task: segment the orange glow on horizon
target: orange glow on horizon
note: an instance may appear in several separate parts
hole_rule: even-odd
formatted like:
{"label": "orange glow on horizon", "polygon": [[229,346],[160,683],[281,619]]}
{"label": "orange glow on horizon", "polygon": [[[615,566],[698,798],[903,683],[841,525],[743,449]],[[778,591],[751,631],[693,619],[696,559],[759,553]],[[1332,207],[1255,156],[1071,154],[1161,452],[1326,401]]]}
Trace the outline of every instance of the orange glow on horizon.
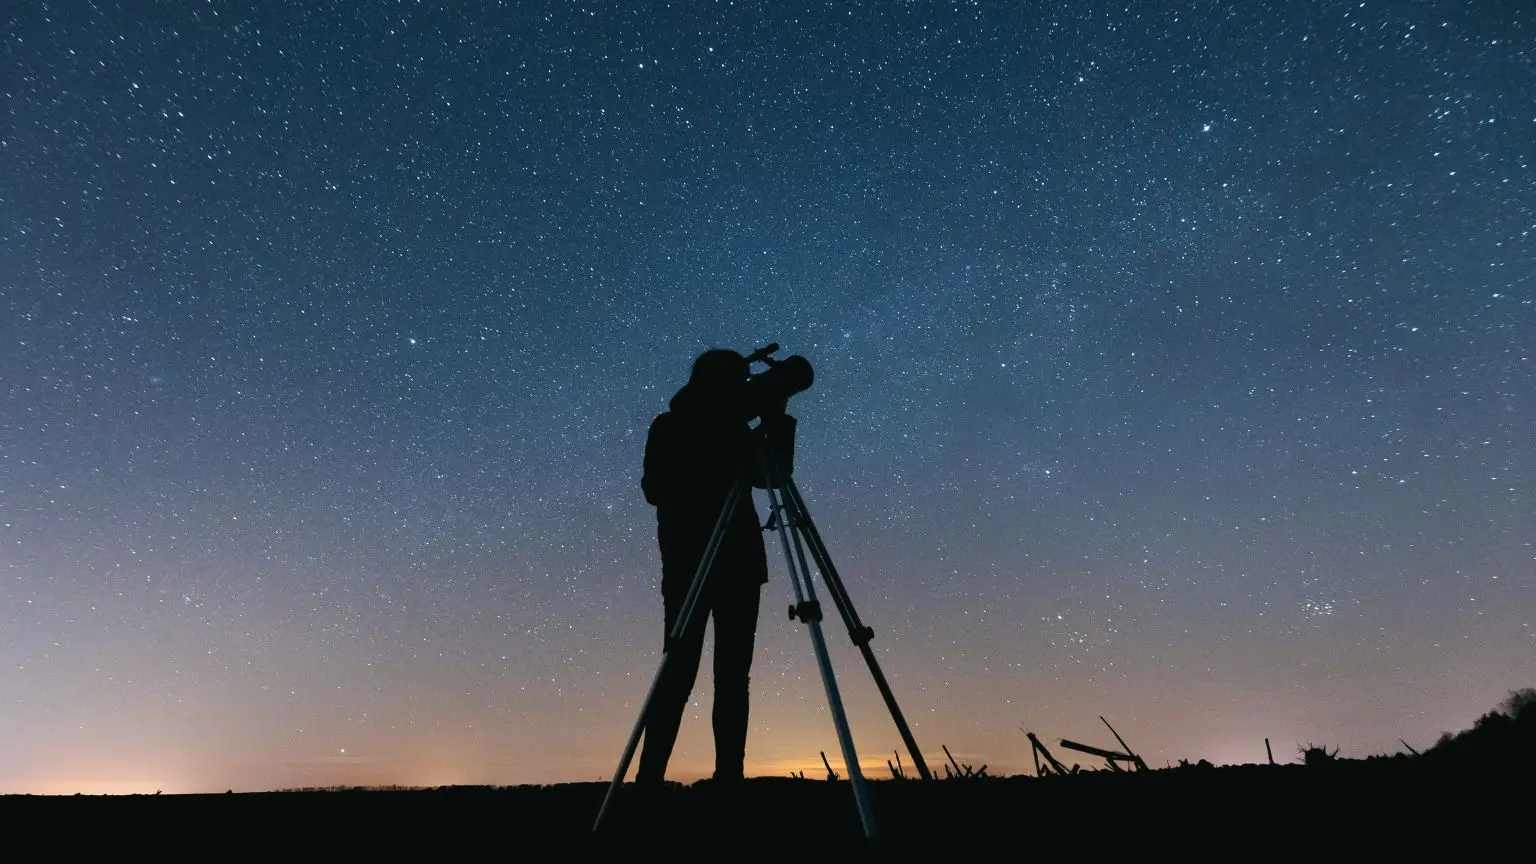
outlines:
{"label": "orange glow on horizon", "polygon": [[82,778],[69,779],[40,780],[0,786],[0,794],[59,796],[85,795],[89,796],[122,795],[186,794],[210,791],[192,788],[190,784],[175,780],[130,779],[123,780]]}

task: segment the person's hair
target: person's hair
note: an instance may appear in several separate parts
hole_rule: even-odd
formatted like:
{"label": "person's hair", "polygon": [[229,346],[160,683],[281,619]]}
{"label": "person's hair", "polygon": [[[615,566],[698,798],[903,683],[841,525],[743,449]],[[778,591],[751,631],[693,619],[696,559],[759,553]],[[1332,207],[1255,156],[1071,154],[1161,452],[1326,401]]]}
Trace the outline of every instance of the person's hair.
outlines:
{"label": "person's hair", "polygon": [[689,380],[691,384],[695,384],[707,387],[717,387],[740,383],[748,377],[749,367],[743,355],[736,351],[728,349],[711,349],[698,356],[694,362]]}

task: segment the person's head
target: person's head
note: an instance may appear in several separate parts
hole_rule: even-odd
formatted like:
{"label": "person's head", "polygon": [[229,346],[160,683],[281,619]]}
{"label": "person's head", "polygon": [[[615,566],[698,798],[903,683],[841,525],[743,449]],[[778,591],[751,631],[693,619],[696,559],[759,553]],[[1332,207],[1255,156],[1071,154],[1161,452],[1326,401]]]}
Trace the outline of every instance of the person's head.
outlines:
{"label": "person's head", "polygon": [[750,373],[750,368],[744,356],[734,350],[726,349],[713,349],[700,354],[693,364],[689,384],[712,393],[731,392],[746,381]]}

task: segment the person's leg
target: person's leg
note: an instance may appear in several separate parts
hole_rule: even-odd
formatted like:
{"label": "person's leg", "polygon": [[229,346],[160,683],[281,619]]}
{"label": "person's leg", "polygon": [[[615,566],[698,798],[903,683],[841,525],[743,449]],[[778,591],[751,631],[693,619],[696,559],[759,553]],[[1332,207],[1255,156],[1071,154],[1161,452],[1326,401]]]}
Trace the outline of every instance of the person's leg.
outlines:
{"label": "person's leg", "polygon": [[714,609],[715,634],[713,726],[716,756],[715,778],[726,781],[741,779],[743,775],[745,745],[748,729],[750,668],[752,663],[761,589],[759,584],[732,586],[728,594],[717,599]]}
{"label": "person's leg", "polygon": [[[675,643],[668,648],[664,671],[658,682],[646,716],[642,750],[636,780],[641,783],[661,783],[679,730],[680,723],[696,679],[709,612],[707,605],[701,602],[696,607],[688,631]],[[672,632],[684,598],[681,592],[671,592],[665,598],[665,639]]]}

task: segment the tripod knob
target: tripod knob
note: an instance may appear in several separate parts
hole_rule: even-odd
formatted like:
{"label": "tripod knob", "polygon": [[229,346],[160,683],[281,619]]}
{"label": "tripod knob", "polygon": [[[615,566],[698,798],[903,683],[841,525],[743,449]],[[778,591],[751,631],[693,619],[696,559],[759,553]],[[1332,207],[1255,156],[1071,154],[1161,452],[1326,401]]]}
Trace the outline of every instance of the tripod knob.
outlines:
{"label": "tripod knob", "polygon": [[801,621],[808,623],[822,621],[822,611],[818,601],[808,600],[789,606],[789,616],[792,621],[798,617]]}

